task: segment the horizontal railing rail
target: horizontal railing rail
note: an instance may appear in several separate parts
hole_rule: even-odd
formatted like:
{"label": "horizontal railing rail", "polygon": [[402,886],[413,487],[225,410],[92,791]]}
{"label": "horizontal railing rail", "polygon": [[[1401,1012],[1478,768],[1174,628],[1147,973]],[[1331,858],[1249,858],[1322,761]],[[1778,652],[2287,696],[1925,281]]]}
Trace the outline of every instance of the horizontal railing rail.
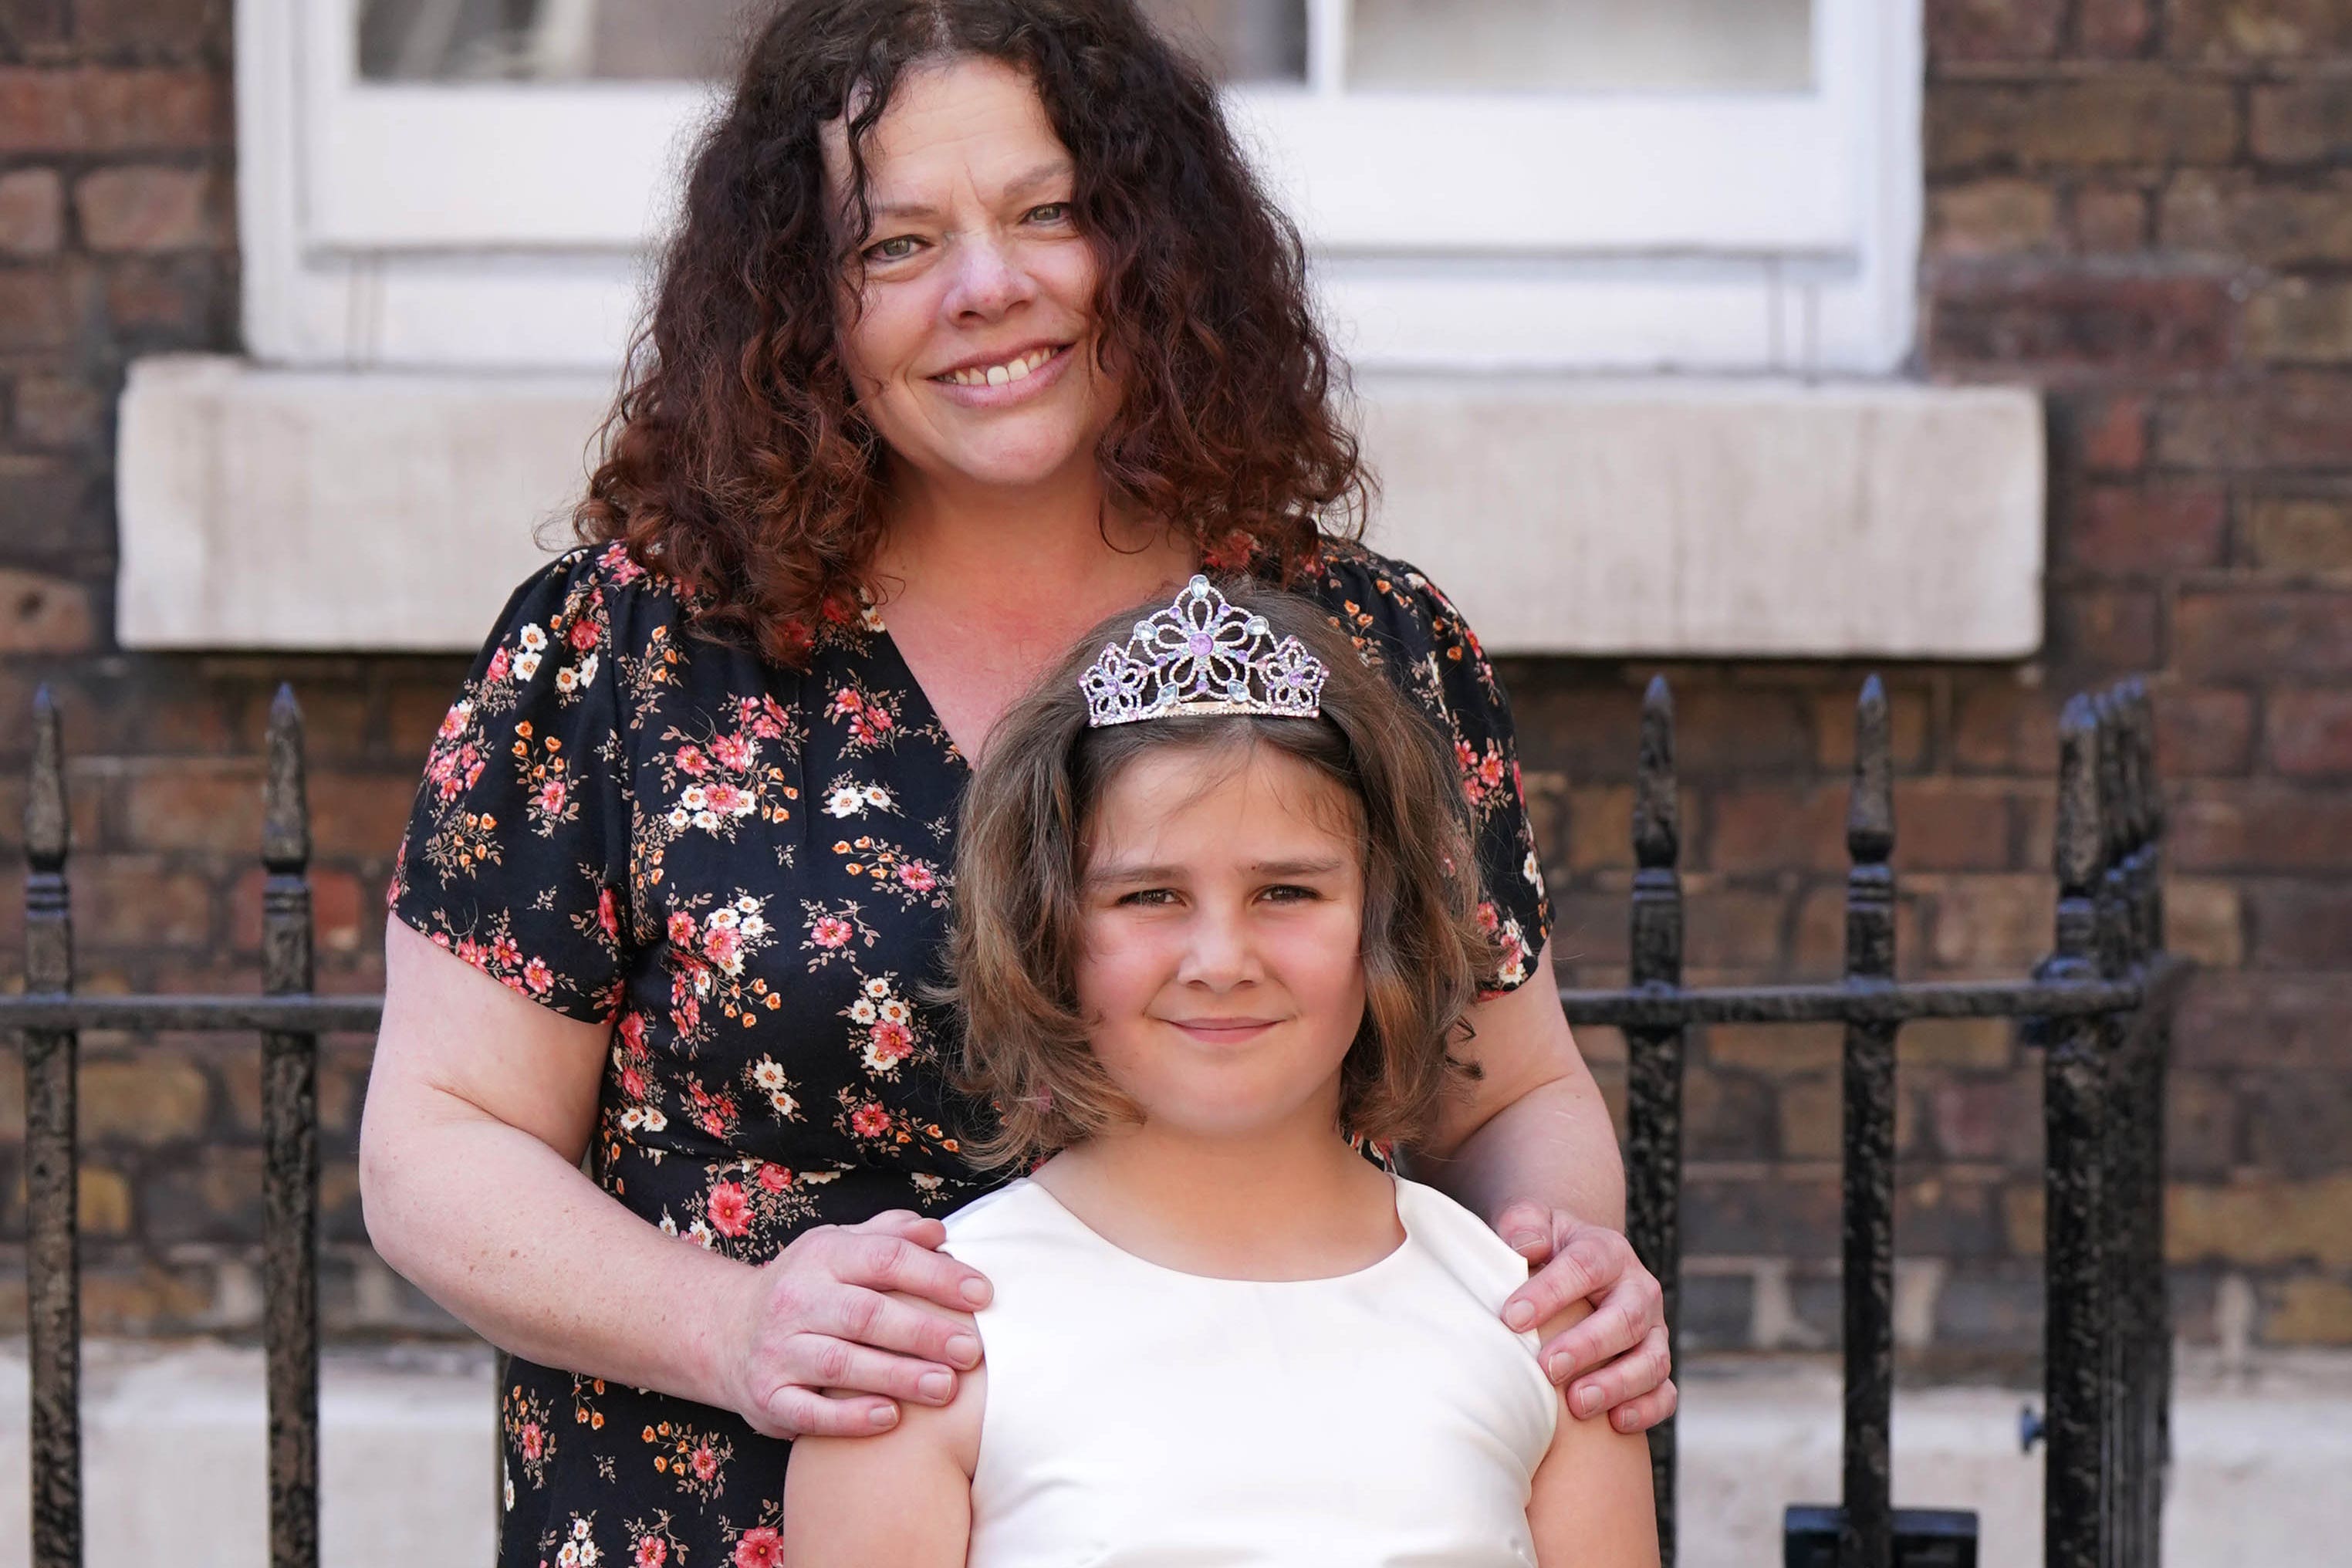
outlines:
{"label": "horizontal railing rail", "polygon": [[[2163,951],[2160,804],[2147,693],[2137,682],[2069,703],[2062,721],[2054,864],[2059,891],[2053,954],[2031,977],[2005,980],[1895,980],[1893,775],[1885,692],[1874,677],[1860,699],[1847,836],[1846,966],[1836,982],[1685,988],[1673,700],[1662,679],[1645,696],[1636,779],[1630,985],[1559,992],[1571,1025],[1618,1026],[1628,1041],[1626,1157],[1630,1238],[1665,1289],[1669,1336],[1678,1345],[1681,1318],[1682,1089],[1689,1028],[1714,1024],[1843,1024],[1843,1478],[1840,1505],[1790,1510],[1790,1561],[1825,1561],[1832,1526],[1838,1568],[1892,1568],[1899,1562],[1973,1562],[1972,1516],[1892,1510],[1888,1436],[1893,1368],[1895,1041],[1903,1024],[1930,1018],[2015,1018],[2046,1055],[2046,1568],[2155,1568],[2168,1437],[2169,1330],[2161,1285],[2162,1094],[2172,1005],[2183,972]],[[317,1565],[317,1041],[322,1034],[373,1034],[383,998],[314,992],[301,721],[291,690],[281,689],[271,712],[265,797],[263,995],[84,995],[73,993],[65,769],[58,716],[46,690],[36,699],[27,827],[26,991],[0,997],[0,1029],[25,1042],[32,1492],[31,1559],[36,1568],[76,1568],[82,1540],[75,1070],[80,1031],[261,1037],[263,1053],[265,1324],[272,1568]],[[1676,1435],[1671,1421],[1650,1435],[1664,1562],[1675,1562]]]}

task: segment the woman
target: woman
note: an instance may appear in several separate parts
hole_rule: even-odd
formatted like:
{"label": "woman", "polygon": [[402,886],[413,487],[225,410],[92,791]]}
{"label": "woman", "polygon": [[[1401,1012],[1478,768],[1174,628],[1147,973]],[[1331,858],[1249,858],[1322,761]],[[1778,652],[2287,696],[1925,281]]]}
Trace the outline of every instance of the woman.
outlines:
{"label": "woman", "polygon": [[1171,593],[1198,566],[1247,571],[1315,596],[1451,734],[1477,821],[1486,915],[1511,957],[1474,1014],[1479,1087],[1407,1161],[1543,1268],[1505,1311],[1518,1330],[1593,1297],[1593,1315],[1540,1352],[1576,1411],[1635,1431],[1672,1412],[1657,1288],[1613,1231],[1623,1199],[1605,1113],[1553,999],[1543,899],[1501,695],[1467,627],[1418,574],[1343,541],[1364,492],[1307,302],[1297,239],[1249,178],[1203,79],[1151,36],[1125,0],[797,0],[768,25],[697,161],[647,330],[578,524],[587,543],[519,587],[437,738],[391,893],[386,1005],[362,1140],[370,1234],[390,1263],[513,1358],[503,1379],[504,1562],[761,1563],[774,1548],[786,1438],[886,1429],[904,1401],[944,1405],[979,1352],[970,1334],[885,1292],[961,1310],[987,1300],[985,1279],[939,1252],[938,1215],[985,1189],[959,1152],[973,1113],[944,1087],[948,1019],[920,999],[941,972],[957,797],[992,721],[1078,633],[1117,606]]}

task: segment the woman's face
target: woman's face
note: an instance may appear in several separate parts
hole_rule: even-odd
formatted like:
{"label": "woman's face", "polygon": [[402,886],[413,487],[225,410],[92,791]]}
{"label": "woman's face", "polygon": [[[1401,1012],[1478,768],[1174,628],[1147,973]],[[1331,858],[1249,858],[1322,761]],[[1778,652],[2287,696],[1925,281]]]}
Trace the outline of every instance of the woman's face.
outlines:
{"label": "woman's face", "polygon": [[1297,759],[1267,748],[1225,754],[1167,749],[1139,755],[1106,786],[1090,826],[1076,997],[1095,1056],[1150,1125],[1192,1137],[1230,1140],[1287,1129],[1327,1131],[1337,1122],[1341,1068],[1364,1016],[1366,997],[1360,953],[1364,890],[1352,799],[1338,785]]}
{"label": "woman's face", "polygon": [[[872,228],[851,240],[864,265],[862,293],[854,274],[844,280],[843,349],[862,411],[900,462],[938,485],[1022,489],[1048,484],[1094,462],[1094,445],[1115,406],[1115,393],[1096,367],[1096,256],[1074,221],[1075,166],[1026,76],[993,59],[961,59],[908,73],[866,144]],[[843,200],[851,180],[845,129],[829,126],[824,154],[835,200]]]}

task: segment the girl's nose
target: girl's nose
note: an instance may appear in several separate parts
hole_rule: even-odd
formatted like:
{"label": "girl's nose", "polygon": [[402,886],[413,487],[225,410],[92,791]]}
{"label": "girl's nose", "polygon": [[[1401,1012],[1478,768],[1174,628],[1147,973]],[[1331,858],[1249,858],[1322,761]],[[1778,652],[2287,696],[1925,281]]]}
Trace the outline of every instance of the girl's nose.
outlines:
{"label": "girl's nose", "polygon": [[1196,984],[1221,990],[1261,979],[1261,967],[1244,920],[1204,910],[1192,924],[1181,979],[1188,984]]}
{"label": "girl's nose", "polygon": [[953,280],[946,304],[956,316],[993,319],[1033,296],[1034,285],[1016,247],[1007,245],[1002,237],[985,231],[959,238],[952,252]]}

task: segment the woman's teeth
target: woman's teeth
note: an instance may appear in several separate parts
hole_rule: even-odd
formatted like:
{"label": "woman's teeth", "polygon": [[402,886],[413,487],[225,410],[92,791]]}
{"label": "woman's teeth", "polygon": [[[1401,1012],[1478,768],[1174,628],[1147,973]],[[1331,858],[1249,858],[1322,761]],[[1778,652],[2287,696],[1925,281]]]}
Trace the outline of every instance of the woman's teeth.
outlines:
{"label": "woman's teeth", "polygon": [[950,384],[962,386],[1003,385],[1024,379],[1053,358],[1059,349],[1043,348],[1010,362],[983,368],[972,368],[950,373],[939,378]]}

